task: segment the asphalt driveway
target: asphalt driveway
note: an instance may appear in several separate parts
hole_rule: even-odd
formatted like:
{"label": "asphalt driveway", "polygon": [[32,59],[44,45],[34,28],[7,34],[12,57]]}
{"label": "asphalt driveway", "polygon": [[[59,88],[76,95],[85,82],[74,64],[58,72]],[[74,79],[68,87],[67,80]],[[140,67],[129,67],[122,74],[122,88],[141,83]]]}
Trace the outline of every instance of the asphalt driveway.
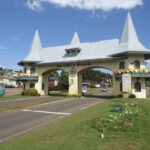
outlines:
{"label": "asphalt driveway", "polygon": [[89,98],[80,98],[82,99],[65,100],[57,102],[53,102],[44,104],[36,105],[33,107],[29,107],[28,109],[24,109],[15,111],[10,111],[0,113],[0,142],[4,142],[12,139],[37,129],[56,121],[63,118],[67,116],[69,116],[73,113],[77,112],[102,102],[104,101],[103,99]]}

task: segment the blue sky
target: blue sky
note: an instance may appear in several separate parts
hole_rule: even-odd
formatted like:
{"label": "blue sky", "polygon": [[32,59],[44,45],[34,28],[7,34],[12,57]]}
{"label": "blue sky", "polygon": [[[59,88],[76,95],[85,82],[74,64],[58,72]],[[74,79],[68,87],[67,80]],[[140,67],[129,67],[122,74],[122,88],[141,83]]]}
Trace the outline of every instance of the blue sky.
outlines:
{"label": "blue sky", "polygon": [[[25,58],[29,51],[35,30],[38,29],[42,43],[42,47],[46,47],[67,44],[69,44],[75,31],[78,32],[81,42],[90,42],[109,39],[116,38],[120,38],[121,36],[125,20],[128,10],[130,10],[140,41],[148,48],[150,49],[150,22],[149,18],[150,14],[150,0],[115,0],[110,5],[110,0],[87,0],[81,3],[81,0],[61,0],[0,0],[0,53],[0,65],[9,68],[18,69],[17,62]],[[134,3],[129,3],[132,1]]]}

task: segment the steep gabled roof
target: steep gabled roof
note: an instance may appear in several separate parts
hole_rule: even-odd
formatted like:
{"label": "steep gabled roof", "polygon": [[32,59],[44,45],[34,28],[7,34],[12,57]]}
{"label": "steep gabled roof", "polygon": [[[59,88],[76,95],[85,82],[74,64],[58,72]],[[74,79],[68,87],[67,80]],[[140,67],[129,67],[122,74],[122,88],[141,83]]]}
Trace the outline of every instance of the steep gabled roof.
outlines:
{"label": "steep gabled roof", "polygon": [[37,62],[41,61],[40,53],[40,49],[42,49],[41,43],[38,31],[36,29],[35,33],[31,47],[30,51],[28,55],[24,60],[26,62],[31,62],[29,61],[33,62]]}
{"label": "steep gabled roof", "polygon": [[124,53],[125,52],[130,52],[128,53],[133,52],[131,53],[135,52],[135,53],[148,51],[140,42],[137,35],[132,19],[130,13],[127,14],[129,15],[127,15],[125,23],[124,28],[121,39],[119,43],[118,49],[114,52],[114,56],[116,54]]}

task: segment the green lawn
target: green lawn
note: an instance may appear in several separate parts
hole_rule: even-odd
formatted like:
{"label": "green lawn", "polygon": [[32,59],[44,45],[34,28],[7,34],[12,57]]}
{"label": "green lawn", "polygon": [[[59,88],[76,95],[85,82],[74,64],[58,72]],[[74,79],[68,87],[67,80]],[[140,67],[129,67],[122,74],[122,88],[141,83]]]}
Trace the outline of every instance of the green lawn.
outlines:
{"label": "green lawn", "polygon": [[[136,100],[140,105],[143,111],[143,113],[136,122],[133,129],[132,127],[128,132],[122,132],[115,134],[109,134],[103,139],[100,138],[100,133],[89,126],[89,122],[93,119],[99,117],[105,117],[110,110],[112,104],[116,101],[120,101],[122,99],[115,100],[107,101],[82,111],[55,123],[38,131],[34,132],[10,142],[0,145],[0,150],[149,150],[150,144],[150,100]],[[128,103],[132,100],[126,100]]]}

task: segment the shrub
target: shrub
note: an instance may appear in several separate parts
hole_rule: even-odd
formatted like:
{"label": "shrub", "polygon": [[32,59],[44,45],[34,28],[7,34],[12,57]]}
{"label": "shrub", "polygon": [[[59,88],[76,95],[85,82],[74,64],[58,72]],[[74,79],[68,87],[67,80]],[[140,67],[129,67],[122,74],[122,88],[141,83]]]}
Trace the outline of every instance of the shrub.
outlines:
{"label": "shrub", "polygon": [[49,91],[57,91],[64,90],[68,90],[68,86],[63,84],[59,84],[56,86],[52,86],[54,87],[49,86],[48,89],[49,87]]}
{"label": "shrub", "polygon": [[110,96],[110,99],[115,99],[117,97],[115,96]]}
{"label": "shrub", "polygon": [[131,94],[127,97],[130,98],[135,98],[137,97],[133,94]]}
{"label": "shrub", "polygon": [[24,95],[24,91],[23,92],[22,90],[21,95]]}
{"label": "shrub", "polygon": [[39,95],[36,89],[32,88],[27,88],[29,89],[25,89],[24,93],[23,91],[24,95],[29,96],[38,96]]}
{"label": "shrub", "polygon": [[95,88],[95,86],[96,85],[92,84],[88,87],[93,88]]}
{"label": "shrub", "polygon": [[59,86],[55,86],[53,87],[49,87],[49,91],[60,91],[61,89],[61,87]]}
{"label": "shrub", "polygon": [[117,94],[117,98],[123,98],[123,94],[119,94],[118,96]]}
{"label": "shrub", "polygon": [[111,112],[120,112],[124,111],[125,107],[121,104],[114,104],[112,107]]}
{"label": "shrub", "polygon": [[67,97],[78,97],[78,95],[74,94],[68,94]]}

